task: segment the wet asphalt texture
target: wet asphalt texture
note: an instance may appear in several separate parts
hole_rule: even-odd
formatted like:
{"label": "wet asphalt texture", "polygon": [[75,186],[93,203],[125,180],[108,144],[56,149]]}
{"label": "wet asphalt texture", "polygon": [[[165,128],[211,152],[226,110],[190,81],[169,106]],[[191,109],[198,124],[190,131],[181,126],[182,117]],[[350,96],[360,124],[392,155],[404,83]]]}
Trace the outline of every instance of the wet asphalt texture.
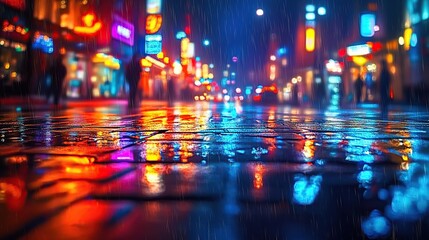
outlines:
{"label": "wet asphalt texture", "polygon": [[429,155],[429,113],[424,109],[405,107],[392,107],[387,118],[381,118],[377,107],[371,105],[345,109],[325,109],[297,108],[286,106],[258,106],[234,104],[184,103],[171,105],[161,102],[151,102],[129,111],[125,105],[107,104],[41,109],[28,111],[17,108],[0,111],[0,239],[429,239],[429,175],[427,171]]}

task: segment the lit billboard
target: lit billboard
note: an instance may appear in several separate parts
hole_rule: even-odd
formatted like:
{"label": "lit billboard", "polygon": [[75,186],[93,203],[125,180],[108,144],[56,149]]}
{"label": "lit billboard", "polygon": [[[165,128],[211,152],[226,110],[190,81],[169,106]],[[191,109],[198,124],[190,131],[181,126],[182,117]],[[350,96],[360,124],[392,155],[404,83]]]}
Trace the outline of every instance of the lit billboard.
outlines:
{"label": "lit billboard", "polygon": [[162,36],[160,33],[163,19],[161,14],[162,10],[162,0],[147,0],[146,11],[147,14],[145,28],[146,35],[145,40],[145,53],[150,55],[155,54],[162,52]]}
{"label": "lit billboard", "polygon": [[348,46],[346,49],[347,55],[350,56],[362,56],[370,54],[372,52],[371,47],[367,44],[359,44],[361,45],[356,45]]}
{"label": "lit billboard", "polygon": [[114,16],[114,21],[113,21],[111,30],[112,34],[112,38],[116,39],[122,42],[131,46],[135,45],[134,44],[134,25],[123,19],[117,16]]}
{"label": "lit billboard", "polygon": [[146,35],[145,38],[145,53],[148,54],[157,54],[161,52],[162,52],[162,35],[156,34],[158,35]]}
{"label": "lit billboard", "polygon": [[360,21],[360,33],[362,37],[373,37],[375,32],[374,28],[375,26],[376,18],[375,14],[371,13],[363,13],[365,14],[361,14]]}

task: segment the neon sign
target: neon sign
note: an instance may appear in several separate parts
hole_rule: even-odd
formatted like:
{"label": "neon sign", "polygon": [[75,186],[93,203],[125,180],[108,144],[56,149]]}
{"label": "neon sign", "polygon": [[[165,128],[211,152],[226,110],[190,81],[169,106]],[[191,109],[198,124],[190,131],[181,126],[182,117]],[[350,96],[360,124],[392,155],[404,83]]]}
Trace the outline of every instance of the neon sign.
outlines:
{"label": "neon sign", "polygon": [[366,14],[362,14],[360,18],[361,19],[360,26],[360,32],[362,37],[370,37],[374,36],[375,31],[374,30],[376,18],[375,20],[375,14],[371,13],[364,13]]}
{"label": "neon sign", "polygon": [[134,42],[134,26],[130,23],[116,16],[115,15],[111,30],[112,32],[112,37],[131,46],[133,46]]}
{"label": "neon sign", "polygon": [[150,14],[159,14],[161,12],[162,0],[147,0],[147,13]]}
{"label": "neon sign", "polygon": [[153,34],[157,32],[158,32],[162,25],[162,20],[163,20],[161,15],[157,14],[158,15],[148,15],[146,19],[146,33],[149,34]]}
{"label": "neon sign", "polygon": [[160,14],[162,10],[162,0],[147,0],[146,11],[147,15],[146,22],[146,26],[145,31],[146,29],[145,44],[145,54],[157,54],[162,52],[162,35],[154,33],[158,33],[161,28],[162,24],[162,17]]}
{"label": "neon sign", "polygon": [[162,36],[160,35],[146,35],[145,38],[145,53],[148,54],[157,54],[161,52],[162,50]]}
{"label": "neon sign", "polygon": [[309,52],[313,52],[315,49],[315,29],[310,27],[306,29],[306,44],[305,46],[307,51]]}
{"label": "neon sign", "polygon": [[359,45],[355,45],[347,47],[346,50],[348,56],[361,56],[370,54],[372,51],[369,45],[367,44],[363,44]]}
{"label": "neon sign", "polygon": [[95,15],[92,13],[88,13],[82,17],[82,21],[84,25],[85,26],[76,26],[73,30],[77,33],[84,34],[93,34],[97,32],[101,29],[101,22],[99,21],[95,21]]}

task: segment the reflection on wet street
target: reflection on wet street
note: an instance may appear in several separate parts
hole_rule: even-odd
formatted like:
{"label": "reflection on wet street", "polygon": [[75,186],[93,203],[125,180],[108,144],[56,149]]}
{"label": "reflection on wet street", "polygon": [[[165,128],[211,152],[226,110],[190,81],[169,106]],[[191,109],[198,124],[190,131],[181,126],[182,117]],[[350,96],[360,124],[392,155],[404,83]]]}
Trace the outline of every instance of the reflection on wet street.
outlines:
{"label": "reflection on wet street", "polygon": [[149,239],[372,239],[384,238],[407,239],[429,239],[429,176],[427,172],[429,155],[429,112],[394,108],[386,120],[379,119],[377,109],[363,109],[325,111],[277,106],[237,106],[233,104],[179,104],[173,107],[145,105],[136,111],[128,111],[121,106],[89,108],[79,107],[50,112],[4,112],[0,114],[0,238],[46,239],[53,235],[63,239],[132,239],[138,236]]}

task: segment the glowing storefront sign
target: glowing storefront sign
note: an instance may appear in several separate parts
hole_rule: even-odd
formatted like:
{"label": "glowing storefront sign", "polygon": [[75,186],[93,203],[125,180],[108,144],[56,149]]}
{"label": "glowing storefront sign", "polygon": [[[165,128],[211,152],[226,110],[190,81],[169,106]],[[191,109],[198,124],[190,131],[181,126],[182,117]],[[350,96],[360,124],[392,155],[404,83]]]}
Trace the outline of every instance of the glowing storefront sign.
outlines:
{"label": "glowing storefront sign", "polygon": [[360,33],[362,37],[370,37],[374,36],[375,31],[374,30],[376,18],[375,20],[375,14],[371,13],[363,13],[365,14],[361,14],[360,20]]}
{"label": "glowing storefront sign", "polygon": [[309,52],[313,52],[315,48],[315,29],[313,28],[307,28],[306,31],[306,50]]}
{"label": "glowing storefront sign", "polygon": [[148,34],[152,34],[157,33],[160,29],[162,25],[162,20],[163,20],[161,15],[157,14],[158,15],[148,15],[146,19],[146,33]]}
{"label": "glowing storefront sign", "polygon": [[369,45],[367,44],[362,44],[360,45],[355,45],[347,47],[346,51],[348,56],[360,56],[367,55],[371,53],[371,49]]}
{"label": "glowing storefront sign", "polygon": [[161,28],[162,24],[162,16],[160,15],[162,8],[162,0],[147,0],[146,11],[148,15],[146,19],[146,26],[145,31],[146,29],[145,44],[145,54],[159,54],[162,50],[162,35],[158,34],[153,34],[158,32]]}
{"label": "glowing storefront sign", "polygon": [[122,19],[115,15],[111,30],[112,32],[112,37],[131,46],[135,45],[134,44],[134,26],[130,23]]}
{"label": "glowing storefront sign", "polygon": [[161,52],[162,50],[162,36],[160,35],[146,35],[145,38],[145,53],[148,54],[157,54]]}
{"label": "glowing storefront sign", "polygon": [[150,14],[159,14],[161,12],[162,6],[162,0],[147,0],[147,13]]}
{"label": "glowing storefront sign", "polygon": [[162,41],[162,36],[160,35],[146,35],[145,38],[146,41]]}
{"label": "glowing storefront sign", "polygon": [[101,29],[101,22],[99,21],[95,21],[96,19],[95,15],[92,13],[88,13],[82,17],[83,26],[77,26],[73,29],[76,33],[87,34],[93,34],[97,32]]}

